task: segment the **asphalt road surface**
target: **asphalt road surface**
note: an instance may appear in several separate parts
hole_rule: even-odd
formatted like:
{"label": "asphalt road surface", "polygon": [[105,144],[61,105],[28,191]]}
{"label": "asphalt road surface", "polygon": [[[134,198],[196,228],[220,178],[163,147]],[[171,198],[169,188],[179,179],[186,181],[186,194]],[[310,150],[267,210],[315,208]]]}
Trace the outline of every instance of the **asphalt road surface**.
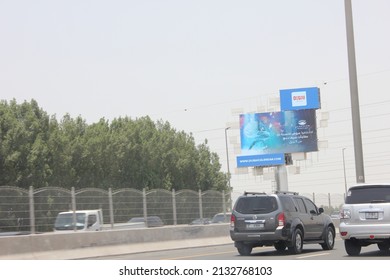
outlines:
{"label": "asphalt road surface", "polygon": [[289,254],[287,250],[284,252],[278,252],[272,247],[264,247],[254,248],[250,256],[240,256],[233,244],[190,248],[170,250],[164,250],[152,252],[125,254],[86,258],[90,260],[94,259],[107,260],[356,260],[386,260],[390,259],[390,251],[385,252],[381,252],[375,244],[362,248],[361,255],[354,257],[348,256],[345,250],[343,241],[338,237],[335,241],[335,246],[333,250],[327,251],[323,250],[319,244],[304,244],[302,254],[294,255]]}

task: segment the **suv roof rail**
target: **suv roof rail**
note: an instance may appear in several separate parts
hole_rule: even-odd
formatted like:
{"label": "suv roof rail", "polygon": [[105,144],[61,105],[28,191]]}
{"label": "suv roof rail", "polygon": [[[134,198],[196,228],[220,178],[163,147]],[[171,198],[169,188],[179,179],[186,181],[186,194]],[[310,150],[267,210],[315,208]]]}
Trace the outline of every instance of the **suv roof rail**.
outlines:
{"label": "suv roof rail", "polygon": [[275,194],[282,194],[295,195],[299,195],[299,193],[298,192],[284,191],[275,191]]}
{"label": "suv roof rail", "polygon": [[267,193],[263,192],[249,192],[251,191],[247,192],[249,191],[244,191],[244,194],[245,196],[249,194],[250,195],[256,195],[260,194],[263,195]]}

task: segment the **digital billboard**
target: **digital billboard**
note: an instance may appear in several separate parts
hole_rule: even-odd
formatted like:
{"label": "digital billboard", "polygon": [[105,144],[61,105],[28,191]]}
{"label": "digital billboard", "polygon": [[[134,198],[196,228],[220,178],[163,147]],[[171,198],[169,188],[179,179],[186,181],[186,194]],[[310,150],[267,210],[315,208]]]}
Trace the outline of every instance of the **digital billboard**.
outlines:
{"label": "digital billboard", "polygon": [[240,125],[241,155],[254,155],[307,152],[318,151],[318,147],[315,110],[309,110],[287,111],[277,112],[242,114],[240,116]]}
{"label": "digital billboard", "polygon": [[320,95],[319,88],[315,87],[307,88],[288,89],[280,90],[280,99],[281,111],[299,110],[310,109],[319,109],[321,104],[320,103]]}

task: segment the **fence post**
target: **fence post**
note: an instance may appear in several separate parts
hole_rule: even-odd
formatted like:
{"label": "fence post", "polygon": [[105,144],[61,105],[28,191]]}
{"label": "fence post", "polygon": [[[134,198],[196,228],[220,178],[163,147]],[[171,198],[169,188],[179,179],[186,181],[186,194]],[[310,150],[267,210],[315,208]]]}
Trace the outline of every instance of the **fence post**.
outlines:
{"label": "fence post", "polygon": [[202,194],[200,188],[198,192],[199,196],[198,194],[199,200],[199,214],[201,219],[203,219],[203,213],[202,198]]}
{"label": "fence post", "polygon": [[226,211],[227,213],[226,209],[227,211],[226,206],[225,196],[225,192],[226,191],[222,190],[222,202],[223,212],[225,217],[224,217],[226,221]]}
{"label": "fence post", "polygon": [[315,204],[315,193],[313,191],[313,201]]}
{"label": "fence post", "polygon": [[330,210],[331,206],[331,197],[329,192],[328,195],[328,202],[329,206],[328,204]]}
{"label": "fence post", "polygon": [[148,226],[147,215],[147,206],[146,191],[144,187],[143,189],[143,213],[146,226]]}
{"label": "fence post", "polygon": [[229,190],[228,202],[229,212],[232,212],[233,205],[232,196],[232,192],[233,191]]}
{"label": "fence post", "polygon": [[29,189],[29,204],[30,224],[30,228],[31,234],[35,234],[35,214],[34,203],[34,199],[33,186],[30,186]]}
{"label": "fence post", "polygon": [[73,219],[73,227],[74,231],[77,231],[77,227],[76,214],[76,204],[75,189],[73,186],[71,189],[71,199],[72,203]]}
{"label": "fence post", "polygon": [[109,213],[111,228],[112,230],[114,227],[114,218],[113,205],[112,190],[113,189],[109,188],[108,196],[109,202]]}
{"label": "fence post", "polygon": [[175,195],[176,197],[175,190],[176,189],[172,189],[172,198],[173,214],[173,225],[177,225],[177,213],[176,204],[176,200]]}

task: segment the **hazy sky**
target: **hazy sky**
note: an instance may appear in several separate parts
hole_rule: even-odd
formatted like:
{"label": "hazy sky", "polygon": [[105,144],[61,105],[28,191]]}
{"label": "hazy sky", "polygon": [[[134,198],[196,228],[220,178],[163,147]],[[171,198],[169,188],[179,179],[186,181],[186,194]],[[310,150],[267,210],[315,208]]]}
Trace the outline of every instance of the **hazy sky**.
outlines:
{"label": "hazy sky", "polygon": [[[198,143],[208,137],[210,149],[220,154],[223,171],[227,171],[224,128],[238,121],[237,108],[246,112],[257,112],[261,110],[280,110],[270,105],[270,98],[277,97],[280,89],[318,86],[321,90],[322,109],[317,112],[320,120],[323,113],[329,112],[328,127],[318,129],[319,141],[328,141],[328,147],[309,155],[307,161],[295,162],[300,168],[300,175],[289,174],[290,188],[303,193],[344,193],[342,151],[344,147],[348,185],[355,182],[355,176],[349,90],[344,0],[278,0],[260,1],[200,0],[110,1],[0,0],[0,99],[10,100],[14,98],[19,102],[35,99],[44,110],[60,119],[66,112],[75,117],[80,115],[91,124],[103,117],[109,120],[122,116],[135,118],[148,115],[168,122],[177,129],[192,132]],[[363,135],[366,181],[389,181],[390,139],[389,108],[390,102],[388,83],[390,76],[390,39],[388,32],[390,25],[390,0],[352,0],[356,52]],[[260,176],[254,177],[250,169],[247,175],[233,175],[232,185],[237,193],[246,190],[270,190],[273,181]],[[234,173],[237,150],[234,146],[239,131],[233,128],[228,131],[229,141],[230,170]]]}

